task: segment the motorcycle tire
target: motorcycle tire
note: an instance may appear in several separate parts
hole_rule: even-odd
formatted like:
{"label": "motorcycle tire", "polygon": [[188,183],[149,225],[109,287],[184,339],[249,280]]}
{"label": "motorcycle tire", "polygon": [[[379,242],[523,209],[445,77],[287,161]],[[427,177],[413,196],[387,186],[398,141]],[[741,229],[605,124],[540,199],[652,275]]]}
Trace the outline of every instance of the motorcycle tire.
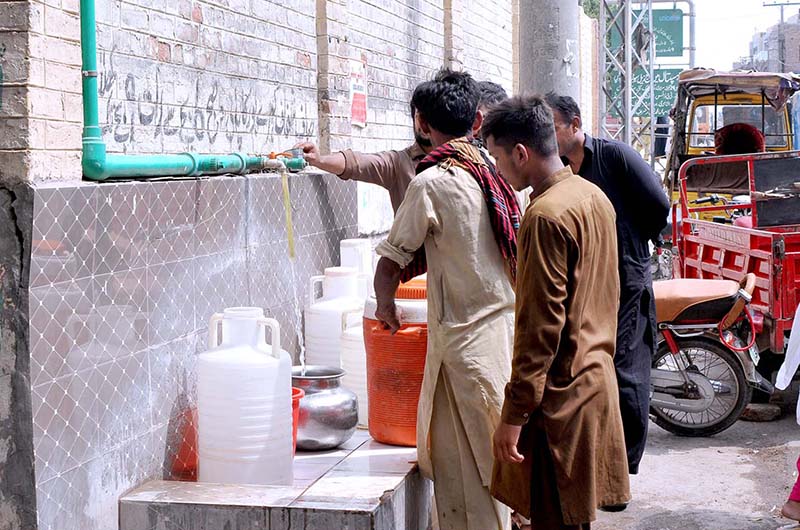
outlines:
{"label": "motorcycle tire", "polygon": [[[679,421],[660,408],[654,407],[650,409],[653,420],[660,427],[676,435],[691,437],[705,437],[714,435],[727,429],[737,421],[752,397],[752,390],[747,381],[741,363],[732,352],[711,340],[701,338],[679,339],[678,344],[682,351],[689,350],[700,350],[718,358],[729,367],[734,376],[737,383],[738,393],[735,397],[733,406],[726,413],[710,423],[701,425]],[[657,363],[666,356],[672,355],[666,342],[662,342],[657,349],[652,361],[652,368],[658,368]]]}

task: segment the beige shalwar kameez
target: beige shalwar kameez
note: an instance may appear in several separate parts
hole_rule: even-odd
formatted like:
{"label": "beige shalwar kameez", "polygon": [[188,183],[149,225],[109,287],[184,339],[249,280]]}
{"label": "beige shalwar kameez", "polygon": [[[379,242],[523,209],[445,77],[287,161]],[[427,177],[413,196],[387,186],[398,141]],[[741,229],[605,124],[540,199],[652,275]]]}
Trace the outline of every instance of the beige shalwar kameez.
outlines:
{"label": "beige shalwar kameez", "polygon": [[493,468],[492,436],[500,418],[505,383],[510,375],[510,363],[513,340],[514,295],[501,254],[490,224],[489,211],[482,191],[473,177],[461,168],[435,166],[424,171],[411,181],[388,238],[378,246],[377,253],[405,267],[412,259],[415,251],[424,245],[428,264],[428,352],[418,411],[417,438],[419,465],[424,475],[433,479],[440,530],[503,530],[511,527],[508,508],[492,499],[489,490]]}
{"label": "beige shalwar kameez", "polygon": [[[406,190],[411,180],[415,177],[417,164],[425,158],[426,154],[417,142],[401,150],[392,150],[373,153],[361,153],[348,149],[341,152],[345,159],[345,169],[338,177],[343,180],[352,180],[381,186],[388,191],[393,211],[397,211],[405,195]],[[520,206],[520,210],[524,212],[529,202],[530,188],[521,192],[516,191],[515,195]]]}

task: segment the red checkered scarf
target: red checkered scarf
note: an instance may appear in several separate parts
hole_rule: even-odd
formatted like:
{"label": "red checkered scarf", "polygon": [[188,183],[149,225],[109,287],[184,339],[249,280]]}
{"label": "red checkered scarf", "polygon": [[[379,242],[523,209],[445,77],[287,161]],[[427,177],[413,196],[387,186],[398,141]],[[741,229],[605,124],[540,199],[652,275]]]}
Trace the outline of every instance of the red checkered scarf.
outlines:
{"label": "red checkered scarf", "polygon": [[[419,174],[429,168],[437,165],[445,169],[454,166],[464,169],[475,178],[482,190],[489,210],[491,226],[503,258],[507,261],[512,281],[516,279],[517,253],[517,232],[519,228],[521,215],[519,205],[511,187],[498,173],[494,164],[489,158],[486,152],[474,145],[467,138],[459,138],[443,144],[430,153],[417,165],[416,173]],[[424,247],[420,247],[415,254],[413,260],[402,270],[401,281],[405,282],[427,271],[427,265]]]}

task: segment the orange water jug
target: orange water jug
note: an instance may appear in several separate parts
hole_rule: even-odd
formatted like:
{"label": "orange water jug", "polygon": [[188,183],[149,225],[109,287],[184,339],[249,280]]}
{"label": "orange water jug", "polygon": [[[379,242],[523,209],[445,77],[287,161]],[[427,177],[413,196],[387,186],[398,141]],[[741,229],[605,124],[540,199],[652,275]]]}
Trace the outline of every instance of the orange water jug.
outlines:
{"label": "orange water jug", "polygon": [[424,372],[427,349],[427,318],[426,279],[416,278],[399,287],[396,294],[396,304],[400,313],[402,326],[394,336],[375,317],[377,303],[373,296],[366,301],[363,323],[367,360],[368,425],[371,437],[381,443],[404,446],[416,446],[416,432],[417,410]]}

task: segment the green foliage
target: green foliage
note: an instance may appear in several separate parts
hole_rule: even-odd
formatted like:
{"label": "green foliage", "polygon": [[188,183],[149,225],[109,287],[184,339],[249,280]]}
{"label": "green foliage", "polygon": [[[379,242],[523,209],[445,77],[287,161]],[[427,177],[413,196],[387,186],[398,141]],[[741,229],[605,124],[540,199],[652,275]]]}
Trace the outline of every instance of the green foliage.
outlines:
{"label": "green foliage", "polygon": [[583,7],[586,14],[590,17],[595,19],[599,19],[600,5],[600,0],[583,0]]}

